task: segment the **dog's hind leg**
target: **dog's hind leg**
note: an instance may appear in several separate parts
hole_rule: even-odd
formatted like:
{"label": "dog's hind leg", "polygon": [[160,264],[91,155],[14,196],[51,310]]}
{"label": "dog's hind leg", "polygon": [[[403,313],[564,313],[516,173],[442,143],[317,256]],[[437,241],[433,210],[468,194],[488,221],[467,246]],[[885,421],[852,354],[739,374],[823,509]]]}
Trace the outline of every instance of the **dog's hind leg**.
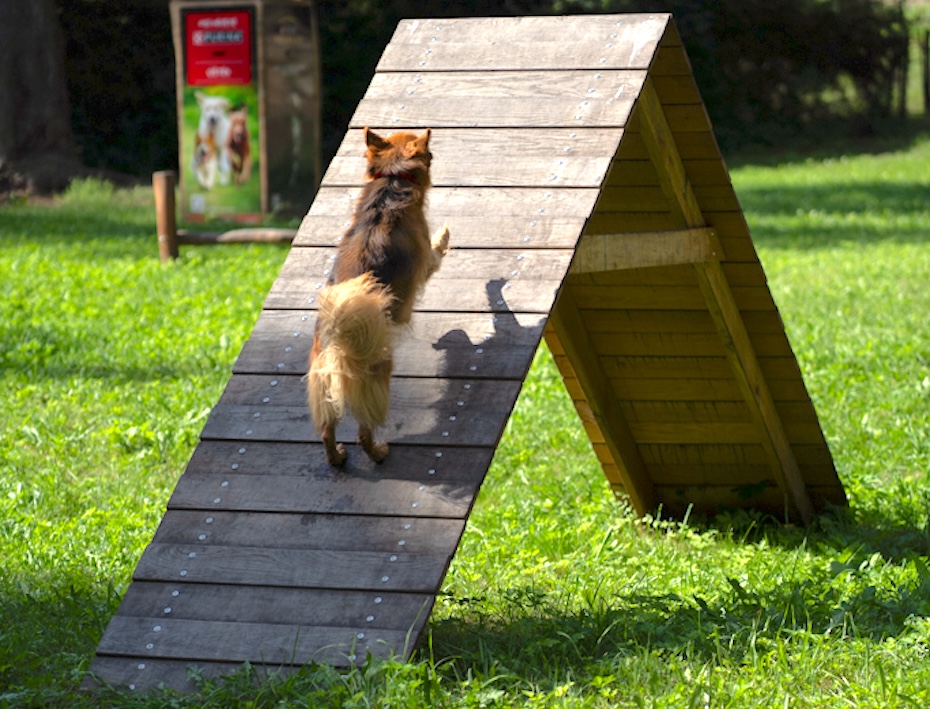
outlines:
{"label": "dog's hind leg", "polygon": [[[387,457],[389,450],[388,442],[375,440],[373,431],[375,427],[384,424],[388,414],[390,399],[390,381],[393,365],[392,360],[384,360],[373,367],[371,377],[365,389],[365,394],[357,400],[354,411],[359,422],[358,441],[365,452],[374,462],[380,463]],[[362,398],[365,406],[361,406]]]}
{"label": "dog's hind leg", "polygon": [[341,395],[334,397],[332,389],[341,390],[340,378],[332,373],[325,355],[326,350],[321,349],[319,341],[315,335],[310,358],[307,385],[308,403],[312,419],[321,436],[328,462],[334,466],[340,466],[345,463],[347,456],[344,446],[336,442],[336,426],[342,417],[344,408],[340,403],[337,407],[337,400],[341,400]]}
{"label": "dog's hind leg", "polygon": [[389,452],[389,446],[386,441],[375,441],[373,432],[371,428],[364,425],[360,425],[358,431],[358,441],[365,452],[375,463],[381,463],[387,456]]}
{"label": "dog's hind leg", "polygon": [[327,459],[330,464],[334,466],[340,466],[344,465],[347,459],[347,454],[343,445],[336,442],[335,422],[324,427],[321,433],[321,437],[325,450]]}

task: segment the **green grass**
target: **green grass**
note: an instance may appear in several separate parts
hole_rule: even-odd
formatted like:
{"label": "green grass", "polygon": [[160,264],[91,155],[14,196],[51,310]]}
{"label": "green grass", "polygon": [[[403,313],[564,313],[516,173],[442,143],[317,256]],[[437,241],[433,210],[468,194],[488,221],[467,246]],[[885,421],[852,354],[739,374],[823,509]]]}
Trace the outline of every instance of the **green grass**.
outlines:
{"label": "green grass", "polygon": [[732,174],[772,288],[849,497],[850,509],[823,516],[807,531],[745,512],[683,522],[637,518],[613,500],[547,352],[539,352],[432,616],[425,643],[411,662],[374,662],[349,673],[318,667],[255,685],[247,674],[206,685],[196,697],[82,696],[76,691],[98,640],[192,450],[208,408],[216,400],[285,252],[272,246],[185,249],[178,265],[159,265],[146,193],[109,193],[95,182],[79,186],[54,208],[13,205],[0,208],[1,375],[8,402],[0,414],[0,706],[509,707],[923,707],[930,699],[930,330],[925,323],[930,307],[930,140],[897,152],[735,169]]}

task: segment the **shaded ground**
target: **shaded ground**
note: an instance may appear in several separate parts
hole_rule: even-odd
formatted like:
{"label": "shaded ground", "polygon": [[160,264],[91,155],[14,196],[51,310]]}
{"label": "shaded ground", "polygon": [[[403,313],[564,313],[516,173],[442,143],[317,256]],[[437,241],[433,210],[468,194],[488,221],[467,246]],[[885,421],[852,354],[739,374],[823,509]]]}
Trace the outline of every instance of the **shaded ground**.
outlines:
{"label": "shaded ground", "polygon": [[72,156],[52,152],[32,155],[16,161],[0,159],[0,204],[16,199],[36,197],[47,197],[64,190],[73,179],[80,178],[95,177],[107,180],[118,186],[132,186],[141,182],[140,178],[108,170],[88,167]]}

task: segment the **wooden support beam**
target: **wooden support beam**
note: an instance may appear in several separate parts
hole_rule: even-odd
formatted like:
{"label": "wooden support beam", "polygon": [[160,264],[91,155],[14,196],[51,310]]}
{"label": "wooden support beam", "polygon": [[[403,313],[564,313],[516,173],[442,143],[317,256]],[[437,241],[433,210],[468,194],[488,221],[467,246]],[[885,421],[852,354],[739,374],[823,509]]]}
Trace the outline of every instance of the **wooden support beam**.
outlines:
{"label": "wooden support beam", "polygon": [[[786,502],[806,525],[814,518],[814,509],[795,456],[762,371],[731,289],[719,261],[705,261],[692,264],[709,311],[724,344],[731,367],[756,424],[774,475],[786,498]],[[691,229],[705,226],[703,214],[692,188],[659,99],[650,79],[647,79],[637,103],[637,114],[644,143],[659,175],[661,186],[671,205],[675,205],[682,226]]]}
{"label": "wooden support beam", "polygon": [[702,211],[688,179],[686,171],[675,142],[674,137],[651,79],[647,78],[636,104],[636,116],[639,121],[642,138],[648,154],[658,174],[660,185],[670,204],[676,206],[682,228],[702,228],[705,224]]}
{"label": "wooden support beam", "polygon": [[725,275],[719,263],[712,262],[693,265],[699,284],[726,351],[741,390],[749,406],[757,426],[763,434],[762,442],[778,483],[784,493],[791,508],[797,512],[805,525],[814,519],[814,509],[789,440],[760,366],[742,318]]}
{"label": "wooden support beam", "polygon": [[659,504],[652,483],[628,424],[605,383],[609,381],[598,359],[577,307],[568,289],[563,289],[549,318],[550,327],[546,331],[547,340],[555,337],[558,342],[549,344],[551,349],[564,351],[573,368],[591,411],[594,421],[604,434],[605,441],[611,456],[616,464],[625,490],[633,507],[640,515],[654,512]]}
{"label": "wooden support beam", "polygon": [[607,234],[585,234],[580,241],[570,270],[570,274],[581,274],[649,267],[686,264],[709,261],[720,261],[723,257],[723,251],[714,229],[704,227],[671,231]]}

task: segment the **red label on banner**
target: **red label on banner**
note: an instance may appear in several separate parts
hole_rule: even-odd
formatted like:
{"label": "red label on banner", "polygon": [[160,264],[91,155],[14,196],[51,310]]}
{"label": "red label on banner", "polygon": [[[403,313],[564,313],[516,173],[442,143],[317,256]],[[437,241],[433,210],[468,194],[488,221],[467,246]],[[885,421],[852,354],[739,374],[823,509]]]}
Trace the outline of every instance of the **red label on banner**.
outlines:
{"label": "red label on banner", "polygon": [[187,85],[194,86],[250,84],[252,80],[252,58],[251,13],[247,10],[190,12],[185,15],[184,29],[185,35]]}

